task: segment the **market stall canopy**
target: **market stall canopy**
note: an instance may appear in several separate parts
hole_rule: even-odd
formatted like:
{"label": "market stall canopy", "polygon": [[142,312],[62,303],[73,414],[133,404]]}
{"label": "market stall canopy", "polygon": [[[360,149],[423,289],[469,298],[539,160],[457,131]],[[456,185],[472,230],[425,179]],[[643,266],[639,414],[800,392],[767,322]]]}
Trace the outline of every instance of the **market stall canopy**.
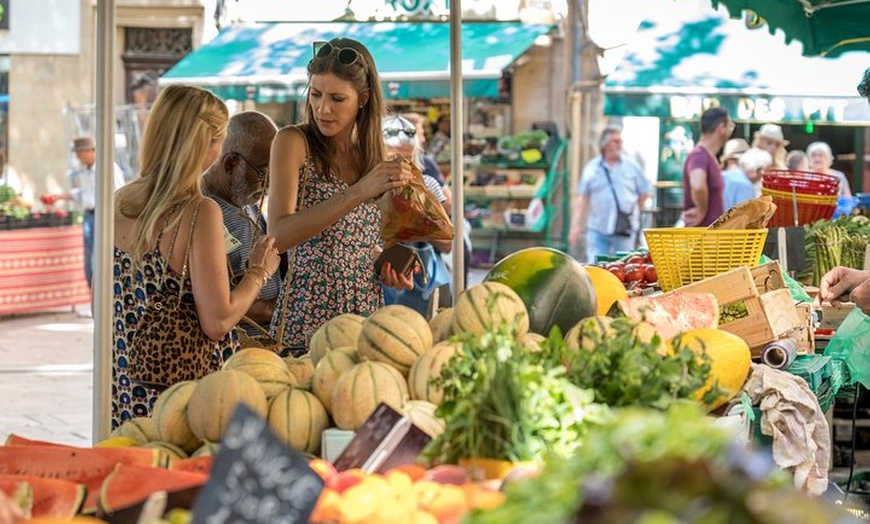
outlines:
{"label": "market stall canopy", "polygon": [[[339,37],[353,38],[367,46],[375,59],[388,99],[449,98],[449,23],[386,22],[372,23],[299,23],[281,22],[234,26],[223,31],[213,40],[186,56],[160,78],[160,84],[185,84],[202,86],[227,99],[266,101],[294,99],[303,96],[307,81],[306,67],[312,56],[312,43]],[[502,75],[540,36],[548,34],[555,26],[512,22],[467,22],[462,24],[464,95],[470,97],[498,97]]]}
{"label": "market stall canopy", "polygon": [[803,54],[809,56],[824,56],[833,57],[849,51],[870,51],[870,0],[711,0],[714,6],[721,4],[726,6],[732,17],[743,17],[746,10],[750,10],[749,19],[752,23],[754,15],[760,16],[766,23],[771,33],[779,29],[783,30],[787,43],[796,40],[803,44]]}
{"label": "market stall canopy", "polygon": [[681,10],[677,13],[671,2],[667,11],[657,10],[655,15],[643,23],[627,48],[622,62],[605,81],[605,113],[609,115],[648,116],[696,121],[703,109],[714,103],[727,107],[736,120],[754,122],[870,123],[870,105],[856,93],[856,88],[867,65],[867,54],[849,53],[834,59],[802,56],[799,43],[786,44],[781,36],[748,29],[742,21],[729,18],[725,10],[715,11],[706,0],[694,3],[681,1]]}

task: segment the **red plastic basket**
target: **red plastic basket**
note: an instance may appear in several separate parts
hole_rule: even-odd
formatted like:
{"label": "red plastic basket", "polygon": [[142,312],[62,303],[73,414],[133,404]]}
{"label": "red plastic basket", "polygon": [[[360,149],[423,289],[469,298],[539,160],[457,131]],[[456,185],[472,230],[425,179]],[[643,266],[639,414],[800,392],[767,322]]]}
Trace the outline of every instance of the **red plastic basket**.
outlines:
{"label": "red plastic basket", "polygon": [[[831,218],[836,210],[838,195],[826,196],[811,195],[774,190],[763,187],[762,194],[770,195],[777,208],[773,216],[769,222],[767,227],[787,227],[808,225],[818,220]],[[797,222],[795,218],[795,210],[797,214]]]}
{"label": "red plastic basket", "polygon": [[792,170],[771,169],[764,172],[761,187],[769,189],[788,193],[792,192],[809,195],[825,196],[838,195],[839,191],[839,180],[834,176],[811,172]]}

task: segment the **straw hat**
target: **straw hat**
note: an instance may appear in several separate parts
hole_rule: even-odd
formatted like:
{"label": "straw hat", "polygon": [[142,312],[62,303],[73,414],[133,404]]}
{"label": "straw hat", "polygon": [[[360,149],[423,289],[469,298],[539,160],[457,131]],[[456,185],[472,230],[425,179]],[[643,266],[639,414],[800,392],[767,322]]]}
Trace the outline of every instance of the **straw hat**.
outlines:
{"label": "straw hat", "polygon": [[73,139],[72,151],[82,151],[95,149],[95,143],[93,138],[87,136]]}
{"label": "straw hat", "polygon": [[784,135],[781,126],[774,124],[764,124],[755,134],[756,137],[764,137],[772,140],[786,146],[790,143],[789,141],[784,139]]}
{"label": "straw hat", "polygon": [[735,160],[739,159],[741,155],[750,149],[750,146],[747,141],[741,138],[735,138],[727,141],[724,146],[722,155],[721,162],[724,163],[730,160]]}

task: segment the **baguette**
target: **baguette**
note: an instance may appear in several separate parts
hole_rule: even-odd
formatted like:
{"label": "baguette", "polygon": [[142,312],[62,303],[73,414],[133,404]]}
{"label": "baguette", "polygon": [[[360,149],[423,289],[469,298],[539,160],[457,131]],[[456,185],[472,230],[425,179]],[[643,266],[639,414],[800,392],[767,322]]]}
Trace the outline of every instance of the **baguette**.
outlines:
{"label": "baguette", "polygon": [[728,210],[707,227],[710,229],[724,229],[728,230],[749,229],[761,229],[766,228],[775,211],[777,206],[773,203],[771,195],[763,195],[762,196],[739,203]]}

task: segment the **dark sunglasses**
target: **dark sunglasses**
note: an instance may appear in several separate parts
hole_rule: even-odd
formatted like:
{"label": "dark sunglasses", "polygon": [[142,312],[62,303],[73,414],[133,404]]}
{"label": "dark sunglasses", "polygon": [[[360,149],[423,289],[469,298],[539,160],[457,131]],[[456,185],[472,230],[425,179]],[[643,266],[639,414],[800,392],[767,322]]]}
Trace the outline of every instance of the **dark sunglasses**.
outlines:
{"label": "dark sunglasses", "polygon": [[313,43],[314,57],[323,59],[331,56],[334,52],[338,51],[338,61],[343,65],[348,66],[352,65],[358,61],[362,63],[359,52],[355,49],[348,47],[337,47],[326,41],[316,41]]}
{"label": "dark sunglasses", "polygon": [[237,156],[239,158],[249,167],[257,174],[258,178],[262,181],[267,179],[269,170],[269,167],[261,168],[255,166],[243,155],[239,153],[235,152],[230,154]]}
{"label": "dark sunglasses", "polygon": [[416,129],[410,128],[392,128],[390,129],[386,129],[382,132],[385,138],[392,138],[396,137],[401,134],[404,134],[407,138],[412,138],[416,136]]}

